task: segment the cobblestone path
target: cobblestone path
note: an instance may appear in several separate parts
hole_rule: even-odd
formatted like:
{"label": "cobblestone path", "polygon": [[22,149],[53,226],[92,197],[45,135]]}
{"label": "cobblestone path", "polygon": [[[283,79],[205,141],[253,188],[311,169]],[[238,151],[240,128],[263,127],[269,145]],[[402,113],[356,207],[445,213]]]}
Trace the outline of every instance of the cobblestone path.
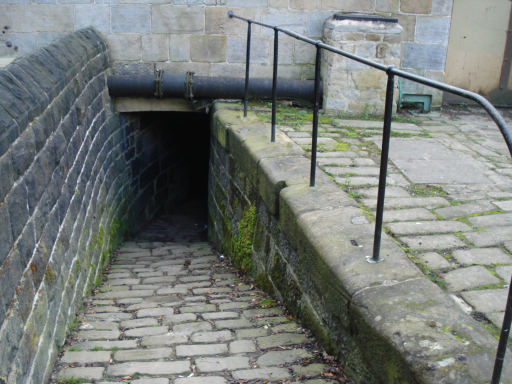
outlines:
{"label": "cobblestone path", "polygon": [[172,216],[156,222],[135,240],[122,245],[103,283],[94,296],[86,300],[85,309],[79,316],[79,328],[70,335],[52,376],[51,383],[86,383],[179,384],[263,383],[268,381],[286,383],[346,383],[340,364],[324,353],[308,332],[286,314],[285,310],[252,284],[243,278],[205,242],[200,241],[201,228],[188,217]]}
{"label": "cobblestone path", "polygon": [[[424,273],[449,293],[463,310],[470,314],[492,333],[497,335],[501,327],[512,270],[512,162],[504,141],[496,125],[480,108],[456,108],[442,112],[414,116],[407,122],[393,122],[384,217],[384,230],[396,240]],[[379,173],[382,121],[352,120],[333,115],[320,115],[318,164],[343,189],[356,200],[368,215],[359,217],[359,225],[374,221]],[[281,130],[306,151],[311,149],[311,116],[291,108],[282,108],[278,112]],[[508,126],[512,127],[511,110],[502,110]],[[260,116],[268,122],[270,114],[266,109],[259,109]]]}

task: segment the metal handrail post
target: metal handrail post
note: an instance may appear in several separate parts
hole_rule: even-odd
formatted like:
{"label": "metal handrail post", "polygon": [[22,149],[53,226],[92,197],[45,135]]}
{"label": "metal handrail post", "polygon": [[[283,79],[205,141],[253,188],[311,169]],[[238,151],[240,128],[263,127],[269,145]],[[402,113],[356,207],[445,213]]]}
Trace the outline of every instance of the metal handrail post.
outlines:
{"label": "metal handrail post", "polygon": [[384,260],[380,257],[380,250],[382,227],[386,184],[388,160],[389,154],[389,147],[391,132],[391,125],[393,109],[394,81],[394,76],[392,72],[393,67],[389,67],[387,73],[388,78],[387,83],[384,120],[380,168],[378,194],[375,229],[374,234],[373,257],[367,256],[368,263],[377,263]]}
{"label": "metal handrail post", "polygon": [[278,62],[278,34],[279,32],[277,28],[274,28],[274,54],[273,71],[272,94],[272,114],[271,137],[271,142],[275,142],[276,128],[276,115],[277,93],[277,84]]}
{"label": "metal handrail post", "polygon": [[246,56],[246,66],[245,81],[244,104],[244,117],[247,117],[248,104],[249,90],[249,86],[250,64],[250,60],[251,38],[251,30],[252,22],[248,21],[247,39]]}
{"label": "metal handrail post", "polygon": [[314,101],[312,135],[312,144],[311,161],[310,182],[310,186],[313,187],[315,186],[316,174],[317,150],[318,126],[318,121],[319,107],[320,97],[319,93],[320,85],[321,52],[320,46],[317,43],[316,48],[315,71],[314,96]]}
{"label": "metal handrail post", "polygon": [[509,286],[508,296],[500,337],[496,355],[491,384],[499,384],[506,352],[508,339],[510,331],[512,320],[512,275],[511,280]]}

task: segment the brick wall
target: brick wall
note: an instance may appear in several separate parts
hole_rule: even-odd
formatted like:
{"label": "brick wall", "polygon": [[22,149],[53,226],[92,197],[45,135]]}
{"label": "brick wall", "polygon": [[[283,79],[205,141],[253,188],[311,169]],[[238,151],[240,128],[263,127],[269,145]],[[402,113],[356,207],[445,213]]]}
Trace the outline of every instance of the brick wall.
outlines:
{"label": "brick wall", "polygon": [[[240,15],[270,24],[279,25],[316,39],[321,38],[323,22],[336,11],[356,11],[397,16],[404,29],[402,46],[403,68],[437,79],[443,79],[450,22],[452,0],[166,0],[125,0],[121,1],[87,0],[80,1],[58,0],[30,3],[20,0],[9,0],[0,4],[0,25],[10,27],[2,37],[0,57],[22,54],[41,46],[62,33],[92,25],[106,36],[111,48],[114,66],[120,70],[144,69],[153,72],[153,65],[170,72],[195,71],[199,75],[222,76],[243,76],[244,71],[246,23],[226,18],[228,8]],[[297,79],[309,79],[313,77],[314,48],[303,43],[282,35],[280,53],[280,76]],[[272,32],[255,26],[253,30],[252,73],[255,77],[272,76]],[[422,92],[423,87],[404,82],[404,91],[411,93]],[[9,49],[5,44],[6,40],[13,43]]]}
{"label": "brick wall", "polygon": [[126,232],[135,232],[147,220],[181,196],[169,183],[184,184],[185,171],[178,161],[170,161],[163,130],[153,129],[143,116],[135,114],[118,117],[113,112],[106,85],[106,75],[109,63],[106,43],[94,29],[85,29],[69,35],[42,49],[16,60],[0,71],[0,359],[0,383],[43,383],[48,377],[54,359],[81,304],[82,297],[98,283],[117,243]]}

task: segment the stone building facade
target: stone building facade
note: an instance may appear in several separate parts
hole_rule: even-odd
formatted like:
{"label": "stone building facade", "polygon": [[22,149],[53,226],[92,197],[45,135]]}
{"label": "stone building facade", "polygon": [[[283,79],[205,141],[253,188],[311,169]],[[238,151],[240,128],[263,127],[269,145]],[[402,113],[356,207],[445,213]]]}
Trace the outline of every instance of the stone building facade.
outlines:
{"label": "stone building facade", "polygon": [[[403,29],[401,46],[402,68],[443,81],[450,24],[452,0],[44,0],[1,0],[0,5],[0,25],[3,29],[0,39],[0,58],[13,57],[30,52],[39,47],[44,46],[60,35],[92,25],[108,39],[115,70],[142,70],[153,71],[155,67],[171,72],[193,71],[200,75],[219,76],[243,76],[244,70],[246,24],[238,20],[231,20],[226,16],[229,8],[237,14],[259,21],[288,28],[315,39],[321,39],[324,21],[338,11],[350,11],[385,15],[396,17]],[[279,76],[295,79],[310,79],[313,75],[314,48],[304,43],[281,36]],[[255,26],[253,31],[252,74],[256,77],[272,76],[272,32]],[[404,83],[401,88],[410,93],[426,92],[420,87]]]}

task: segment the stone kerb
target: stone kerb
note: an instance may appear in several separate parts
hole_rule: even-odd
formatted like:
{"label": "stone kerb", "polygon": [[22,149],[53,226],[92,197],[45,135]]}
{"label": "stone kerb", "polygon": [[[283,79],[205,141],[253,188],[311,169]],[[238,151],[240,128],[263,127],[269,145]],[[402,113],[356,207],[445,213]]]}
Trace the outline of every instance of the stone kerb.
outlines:
{"label": "stone kerb", "polygon": [[[362,113],[383,114],[385,101],[387,77],[386,73],[331,52],[325,51],[323,55],[324,107],[328,110],[337,110],[354,113]],[[401,39],[402,27],[395,22],[385,21],[352,20],[348,19],[338,20],[335,15],[327,20],[324,26],[324,39],[325,43],[347,52],[384,65],[400,68],[401,60]],[[396,101],[399,92],[395,92],[394,96]],[[396,103],[393,104],[396,109]]]}
{"label": "stone kerb", "polygon": [[[286,303],[291,312],[310,328],[329,351],[342,355],[347,362],[346,371],[355,382],[382,382],[437,383],[449,381],[455,383],[481,383],[490,378],[497,341],[474,320],[463,312],[447,294],[423,276],[397,244],[383,233],[382,252],[385,262],[374,265],[367,263],[365,257],[371,252],[373,240],[373,224],[363,224],[367,221],[357,219],[365,215],[348,196],[326,177],[320,176],[317,187],[310,188],[308,181],[309,169],[306,161],[297,155],[297,148],[280,134],[275,145],[268,142],[268,128],[253,116],[244,119],[237,109],[217,104],[214,117],[210,190],[210,238],[225,252],[236,258],[226,239],[236,240],[243,236],[239,226],[246,225],[244,214],[252,205],[257,213],[250,248],[254,275],[257,281]],[[512,376],[508,373],[503,375],[505,383]]]}

